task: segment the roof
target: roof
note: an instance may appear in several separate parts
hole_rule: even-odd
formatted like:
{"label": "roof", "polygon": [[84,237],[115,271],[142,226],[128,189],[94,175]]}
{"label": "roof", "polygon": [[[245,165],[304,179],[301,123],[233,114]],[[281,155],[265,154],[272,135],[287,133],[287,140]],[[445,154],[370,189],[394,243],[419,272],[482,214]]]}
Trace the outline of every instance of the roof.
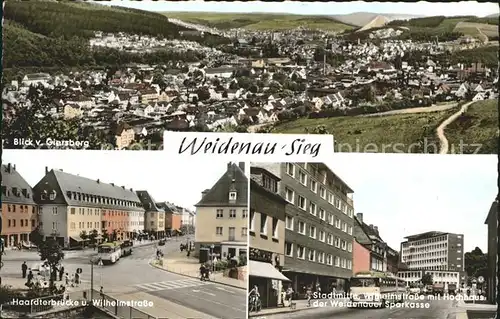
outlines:
{"label": "roof", "polygon": [[29,205],[34,205],[36,204],[33,198],[33,191],[31,187],[25,179],[21,175],[16,169],[15,165],[9,164],[5,165],[3,164],[1,165],[2,191],[3,192],[5,186],[5,194],[2,193],[2,203],[24,204]]}
{"label": "roof", "polygon": [[[82,206],[95,207],[135,211],[144,211],[141,201],[134,191],[123,186],[118,186],[111,183],[105,183],[99,180],[94,180],[53,169],[48,171],[38,184],[34,188],[34,192],[41,204],[47,204],[51,203],[60,204],[65,204],[69,206]],[[115,203],[96,202],[85,200],[78,198],[77,194],[94,196],[98,198],[107,198],[112,199]],[[44,193],[55,193],[55,200],[46,199],[42,201],[41,196]]]}
{"label": "roof", "polygon": [[[226,172],[221,177],[203,197],[195,206],[198,207],[219,207],[223,206],[232,207],[248,207],[248,179],[243,170],[235,163],[229,163]],[[233,202],[229,200],[229,195],[230,191],[234,191],[237,193],[236,200]]]}
{"label": "roof", "polygon": [[159,202],[155,204],[167,213],[172,213],[176,214],[180,212],[178,212],[178,208],[175,204],[168,202]]}
{"label": "roof", "polygon": [[152,196],[146,191],[136,191],[137,195],[143,206],[147,212],[165,212],[163,209],[157,206],[156,202]]}
{"label": "roof", "polygon": [[485,222],[485,224],[489,224],[488,223],[490,219],[491,218],[495,218],[494,220],[496,224],[496,222],[498,214],[498,199],[494,201],[491,206],[486,219]]}
{"label": "roof", "polygon": [[447,234],[449,234],[445,232],[433,231],[430,231],[426,232],[418,234],[405,237],[404,238],[409,240],[412,241],[423,239],[440,236]]}

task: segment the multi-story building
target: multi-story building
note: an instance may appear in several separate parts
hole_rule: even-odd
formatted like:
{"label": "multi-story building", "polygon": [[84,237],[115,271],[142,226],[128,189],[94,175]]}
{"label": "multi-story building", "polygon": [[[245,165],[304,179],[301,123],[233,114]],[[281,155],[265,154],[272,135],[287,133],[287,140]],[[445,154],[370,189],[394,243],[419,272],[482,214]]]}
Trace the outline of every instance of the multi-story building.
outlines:
{"label": "multi-story building", "polygon": [[407,265],[408,270],[398,272],[398,276],[409,283],[419,283],[424,273],[431,273],[434,283],[444,283],[446,288],[448,284],[452,283],[458,286],[465,281],[464,264],[464,254],[463,247],[464,239],[462,234],[457,234],[433,231],[423,233],[406,237],[407,241],[401,243],[401,261]]}
{"label": "multi-story building", "polygon": [[167,237],[174,236],[180,232],[182,224],[182,216],[181,212],[182,208],[179,207],[172,203],[168,202],[161,202],[156,205],[165,211],[165,233]]}
{"label": "multi-story building", "polygon": [[334,287],[338,292],[347,289],[347,281],[352,275],[352,256],[353,228],[354,224],[353,211],[352,189],[324,164],[320,163],[281,163],[277,164],[257,164],[281,178],[279,189],[280,195],[288,201],[285,219],[285,266],[283,272],[292,282],[292,289],[304,297],[306,286],[321,287],[322,291],[331,291]]}
{"label": "multi-story building", "polygon": [[245,168],[244,163],[228,163],[226,171],[220,179],[207,191],[203,191],[201,200],[195,205],[196,209],[197,223],[204,226],[195,228],[195,254],[199,254],[201,248],[208,249],[221,257],[247,255],[247,233],[246,233],[248,222],[248,179],[245,173]]}
{"label": "multi-story building", "polygon": [[486,279],[487,295],[488,301],[492,304],[497,304],[497,296],[498,274],[498,256],[499,258],[498,249],[498,195],[497,198],[492,204],[485,222],[487,226],[488,238],[488,275]]}
{"label": "multi-story building", "polygon": [[399,252],[395,250],[388,246],[387,247],[386,253],[387,259],[387,272],[397,275],[398,272],[401,267],[402,269],[402,265],[400,265],[400,259]]}
{"label": "multi-story building", "polygon": [[363,213],[357,213],[355,218],[354,229],[354,236],[357,242],[367,248],[370,253],[370,265],[368,269],[362,271],[370,271],[387,272],[387,251],[388,247],[386,243],[381,239],[379,232],[378,227],[371,224],[369,225],[364,222],[363,217]]}
{"label": "multi-story building", "polygon": [[144,230],[148,233],[156,238],[163,238],[165,235],[165,211],[161,208],[156,205],[156,202],[150,194],[146,191],[136,191],[137,194],[140,200],[145,211]]}
{"label": "multi-story building", "polygon": [[[112,184],[104,183],[99,180],[93,180],[54,169],[49,171],[46,166],[44,177],[33,188],[35,198],[40,205],[41,229],[42,235],[54,237],[65,247],[82,245],[83,240],[80,235],[84,232],[89,233],[95,230],[99,233],[115,234],[117,239],[127,239],[133,237],[133,233],[129,230],[132,215],[144,215],[144,210],[139,199],[133,190]],[[137,225],[137,231],[141,225]]]}
{"label": "multi-story building", "polygon": [[281,273],[285,260],[284,250],[285,234],[285,213],[287,202],[279,195],[278,190],[279,177],[262,168],[256,167],[251,167],[250,192],[249,248],[249,287],[258,286],[263,307],[276,307],[282,302],[280,293],[284,284],[290,280]]}
{"label": "multi-story building", "polygon": [[181,212],[181,229],[189,234],[190,234],[194,233],[195,225],[195,220],[196,214],[188,209],[182,207]]}
{"label": "multi-story building", "polygon": [[33,191],[31,187],[16,169],[16,165],[9,164],[1,166],[1,173],[2,181],[1,185],[2,191],[2,215],[1,236],[6,247],[14,246],[24,242],[27,243],[30,241],[30,234],[38,225],[38,208],[33,196]]}

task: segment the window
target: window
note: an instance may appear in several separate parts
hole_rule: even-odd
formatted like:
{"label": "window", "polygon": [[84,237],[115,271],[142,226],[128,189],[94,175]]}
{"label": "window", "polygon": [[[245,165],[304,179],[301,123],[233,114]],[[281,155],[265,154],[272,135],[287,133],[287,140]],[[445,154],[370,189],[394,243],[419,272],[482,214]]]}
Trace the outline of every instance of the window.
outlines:
{"label": "window", "polygon": [[243,209],[242,214],[242,218],[248,218],[248,210],[247,209]]}
{"label": "window", "polygon": [[343,202],[342,201],[341,208],[342,212],[347,215],[347,207],[345,203]]}
{"label": "window", "polygon": [[316,254],[315,250],[311,249],[310,248],[308,255],[308,260],[311,261],[316,261]]}
{"label": "window", "polygon": [[331,225],[335,224],[334,223],[334,216],[332,214],[328,213],[328,223]]}
{"label": "window", "polygon": [[352,226],[348,226],[348,234],[351,235],[353,234],[353,227]]}
{"label": "window", "polygon": [[327,237],[327,244],[332,245],[333,245],[333,236],[332,234],[328,234]]}
{"label": "window", "polygon": [[267,235],[267,215],[261,213],[260,226],[260,233],[263,235]]}
{"label": "window", "polygon": [[234,209],[230,209],[229,212],[229,218],[236,218],[236,210]]}
{"label": "window", "polygon": [[317,254],[318,260],[319,263],[323,263],[325,262],[324,258],[325,254],[322,252],[320,252]]}
{"label": "window", "polygon": [[221,227],[216,227],[216,235],[221,236],[223,235],[223,228]]}
{"label": "window", "polygon": [[[310,201],[309,209],[309,213],[315,216],[316,216],[317,212],[317,208],[315,203],[311,202]],[[300,202],[300,197],[299,200]]]}
{"label": "window", "polygon": [[250,213],[250,218],[249,223],[250,231],[255,231],[255,213],[256,212],[252,211]]}
{"label": "window", "polygon": [[348,210],[348,216],[351,218],[353,218],[353,209],[349,207]]}
{"label": "window", "polygon": [[314,238],[315,240],[316,236],[316,227],[314,226],[310,226],[309,229],[309,237]]}
{"label": "window", "polygon": [[53,215],[57,215],[58,213],[57,207],[53,207],[52,209],[52,213]]}
{"label": "window", "polygon": [[340,238],[336,237],[335,240],[335,246],[336,248],[340,248]]}
{"label": "window", "polygon": [[326,260],[327,265],[333,265],[333,256],[329,254],[328,253]]}
{"label": "window", "polygon": [[336,198],[334,202],[334,206],[338,209],[340,210],[341,207],[340,200]]}
{"label": "window", "polygon": [[299,227],[298,231],[300,234],[305,235],[305,230],[306,226],[304,222],[303,221],[299,221],[298,224],[298,229]]}
{"label": "window", "polygon": [[342,223],[342,231],[347,233],[347,223],[343,222]]}
{"label": "window", "polygon": [[293,163],[287,163],[286,166],[286,170],[287,174],[293,177],[295,177],[295,167]]}
{"label": "window", "polygon": [[299,179],[300,183],[304,185],[305,186],[307,186],[307,176],[301,169],[299,172]]}
{"label": "window", "polygon": [[319,211],[319,215],[318,217],[323,220],[325,220],[325,218],[326,214],[324,209],[320,208]]}
{"label": "window", "polygon": [[323,231],[319,231],[319,240],[323,242],[325,241],[325,232]]}
{"label": "window", "polygon": [[241,231],[241,235],[242,237],[246,237],[248,233],[248,231],[247,227],[242,227]]}
{"label": "window", "polygon": [[71,229],[75,229],[76,227],[75,223],[73,222],[72,221],[70,225]]}
{"label": "window", "polygon": [[320,189],[320,196],[324,199],[326,199],[326,190],[325,188],[321,186]]}
{"label": "window", "polygon": [[51,200],[54,200],[56,196],[55,192],[53,192],[49,195],[49,199]]}
{"label": "window", "polygon": [[223,209],[217,209],[216,212],[216,218],[223,218]]}
{"label": "window", "polygon": [[[57,224],[58,223],[54,222],[52,224],[52,230],[57,230]],[[15,222],[14,225],[15,227]]]}
{"label": "window", "polygon": [[334,263],[336,267],[339,267],[340,265],[340,258],[337,256],[335,256],[334,259]]}
{"label": "window", "polygon": [[229,194],[229,200],[231,201],[235,201],[237,198],[237,192],[233,191],[230,191]]}
{"label": "window", "polygon": [[341,248],[342,250],[346,250],[347,248],[347,242],[343,240],[341,240]]}
{"label": "window", "polygon": [[273,233],[272,234],[273,238],[277,239],[278,237],[278,220],[277,218],[273,218],[272,221],[273,225],[272,223],[272,229]]}
{"label": "window", "polygon": [[285,197],[286,201],[288,201],[290,203],[294,204],[294,200],[295,194],[293,190],[286,188],[285,191]]}
{"label": "window", "polygon": [[306,210],[306,199],[303,197],[299,195],[298,198],[298,205],[301,209]]}
{"label": "window", "polygon": [[299,245],[298,247],[297,245],[297,257],[301,259],[305,259],[305,249],[304,247]]}
{"label": "window", "polygon": [[461,247],[461,243],[459,243],[458,242],[457,247]]}
{"label": "window", "polygon": [[294,244],[287,242],[285,244],[285,252],[286,256],[293,257],[293,245]]}
{"label": "window", "polygon": [[294,225],[293,224],[294,220],[293,217],[291,217],[287,215],[286,214],[285,221],[285,225],[286,229],[292,230],[294,229]]}
{"label": "window", "polygon": [[461,253],[461,250],[457,250],[457,253]]}
{"label": "window", "polygon": [[341,222],[340,219],[336,218],[335,219],[335,226],[338,230],[339,229],[342,227],[340,226]]}
{"label": "window", "polygon": [[347,267],[347,262],[345,258],[342,258],[341,261],[341,268],[345,268],[344,269]]}
{"label": "window", "polygon": [[266,175],[263,175],[263,187],[270,191],[274,193],[277,193],[278,189],[278,182],[275,180]]}
{"label": "window", "polygon": [[24,221],[22,218],[20,221],[20,226],[23,227],[24,225]]}
{"label": "window", "polygon": [[348,252],[352,252],[352,244],[350,241],[347,245],[347,248]]}
{"label": "window", "polygon": [[334,203],[334,195],[332,193],[328,193],[328,202],[333,205]]}
{"label": "window", "polygon": [[311,191],[315,193],[317,193],[317,183],[316,181],[311,179],[310,181]]}
{"label": "window", "polygon": [[460,268],[461,268],[461,265],[458,265],[455,267]]}

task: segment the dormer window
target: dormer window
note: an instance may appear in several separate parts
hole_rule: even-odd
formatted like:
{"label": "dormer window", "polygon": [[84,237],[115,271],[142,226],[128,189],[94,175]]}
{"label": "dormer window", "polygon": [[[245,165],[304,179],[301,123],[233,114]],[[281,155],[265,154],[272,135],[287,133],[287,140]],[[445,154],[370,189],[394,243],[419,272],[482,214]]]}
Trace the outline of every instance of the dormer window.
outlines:
{"label": "dormer window", "polygon": [[19,195],[18,189],[17,187],[13,187],[12,190],[13,195],[18,197]]}
{"label": "dormer window", "polygon": [[53,190],[50,194],[49,198],[50,200],[54,200],[56,196],[56,192]]}
{"label": "dormer window", "polygon": [[237,192],[235,191],[230,191],[229,194],[229,200],[231,201],[235,201],[237,198]]}
{"label": "dormer window", "polygon": [[72,197],[72,192],[71,191],[67,191],[67,196],[71,201]]}
{"label": "dormer window", "polygon": [[41,195],[41,200],[46,200],[47,198],[47,192],[48,191],[44,190]]}

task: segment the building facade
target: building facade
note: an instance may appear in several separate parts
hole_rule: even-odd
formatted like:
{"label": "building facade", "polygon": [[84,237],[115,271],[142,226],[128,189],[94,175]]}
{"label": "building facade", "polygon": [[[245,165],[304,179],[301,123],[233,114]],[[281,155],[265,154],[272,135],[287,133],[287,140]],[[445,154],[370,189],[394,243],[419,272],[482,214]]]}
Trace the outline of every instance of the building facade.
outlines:
{"label": "building facade", "polygon": [[370,254],[370,266],[368,271],[387,272],[387,251],[388,247],[386,243],[381,239],[379,232],[378,227],[371,224],[369,225],[364,222],[363,217],[363,213],[357,213],[355,218],[354,231],[354,236],[357,242],[359,243],[369,250]]}
{"label": "building facade", "polygon": [[[53,236],[62,246],[67,247],[81,245],[84,240],[81,236],[82,232],[89,233],[95,230],[103,236],[107,236],[111,239],[128,239],[133,237],[133,233],[129,231],[130,227],[131,215],[135,214],[144,216],[144,210],[140,201],[136,194],[130,189],[112,184],[104,183],[99,180],[93,180],[54,169],[49,171],[46,167],[45,175],[33,188],[34,195],[40,206],[40,216],[41,232],[44,237]],[[117,238],[110,238],[115,234]]]}
{"label": "building facade", "polygon": [[157,206],[156,202],[150,194],[146,191],[136,191],[137,195],[141,202],[145,211],[144,230],[149,234],[157,238],[165,238],[165,212],[163,208]]}
{"label": "building facade", "polygon": [[196,214],[193,212],[185,208],[182,208],[181,213],[181,229],[189,234],[190,234],[194,233],[195,225],[195,220]]}
{"label": "building facade", "polygon": [[258,286],[263,307],[277,307],[282,301],[281,290],[290,280],[281,273],[283,269],[285,261],[284,249],[285,245],[285,214],[287,202],[279,195],[278,190],[279,177],[278,177],[266,170],[258,167],[251,167],[250,192],[249,243],[249,287]]}
{"label": "building facade", "polygon": [[248,200],[248,179],[245,173],[245,168],[244,163],[237,164],[233,163],[228,163],[226,171],[220,179],[207,191],[203,191],[201,200],[195,205],[196,209],[197,223],[204,226],[195,228],[195,255],[199,254],[200,249],[206,249],[210,250],[217,256],[221,257],[247,255]]}
{"label": "building facade", "polygon": [[2,189],[2,217],[1,234],[5,247],[10,247],[25,243],[29,243],[30,239],[30,234],[38,225],[38,208],[33,196],[33,191],[31,187],[17,170],[14,164],[1,165]]}
{"label": "building facade", "polygon": [[280,178],[279,193],[287,202],[285,221],[285,266],[283,271],[284,275],[292,281],[292,287],[299,297],[304,297],[307,286],[320,287],[322,291],[330,291],[334,288],[338,291],[347,290],[347,280],[352,276],[352,251],[354,219],[353,214],[352,189],[324,164],[320,163],[280,163],[278,164],[258,164]]}
{"label": "building facade", "polygon": [[492,204],[485,222],[487,226],[488,238],[488,268],[488,275],[486,279],[487,295],[488,301],[492,304],[497,304],[497,296],[498,274],[498,205],[498,195],[497,198]]}
{"label": "building facade", "polygon": [[412,274],[416,271],[425,271],[420,274],[429,273],[433,276],[433,281],[447,284],[452,283],[460,285],[465,281],[464,252],[463,248],[464,238],[463,234],[457,234],[434,231],[428,232],[406,237],[407,241],[401,243],[401,260],[408,268],[408,270],[398,272],[398,276],[410,282],[416,281],[413,276],[408,277],[408,273]]}
{"label": "building facade", "polygon": [[354,237],[353,244],[353,275],[357,273],[364,272],[369,272],[371,269],[371,261],[370,250],[360,243]]}

